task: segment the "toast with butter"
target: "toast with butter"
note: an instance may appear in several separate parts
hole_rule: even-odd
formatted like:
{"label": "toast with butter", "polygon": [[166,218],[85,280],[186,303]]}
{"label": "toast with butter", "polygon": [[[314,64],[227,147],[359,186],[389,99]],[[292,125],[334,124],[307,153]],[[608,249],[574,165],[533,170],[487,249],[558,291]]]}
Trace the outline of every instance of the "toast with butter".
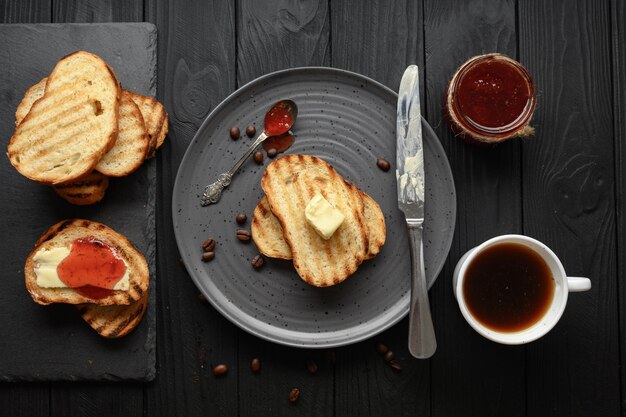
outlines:
{"label": "toast with butter", "polygon": [[[38,240],[34,249],[27,258],[24,271],[26,287],[34,301],[40,304],[62,303],[73,304],[91,303],[102,305],[122,304],[127,305],[138,300],[148,291],[149,281],[148,265],[144,257],[132,244],[127,238],[104,225],[99,223],[80,219],[63,220],[49,228]],[[77,241],[81,239],[96,239],[99,245],[107,247],[119,258],[125,263],[124,277],[118,281],[112,289],[100,291],[97,297],[85,292],[80,288],[65,287],[58,274],[58,265],[68,257]],[[89,278],[89,273],[85,273],[86,277],[81,277],[80,271],[75,271],[80,279]],[[84,267],[89,268],[90,264]]]}
{"label": "toast with butter", "polygon": [[[364,205],[358,188],[344,179],[329,164],[318,158],[308,155],[288,155],[274,161],[267,166],[261,181],[261,185],[267,197],[271,211],[277,218],[281,226],[285,240],[291,249],[294,267],[304,281],[314,286],[323,287],[338,284],[354,273],[366,257],[368,249],[368,234],[364,212]],[[305,209],[309,201],[319,193],[346,218],[330,239],[324,240],[305,219]]]}
{"label": "toast with butter", "polygon": [[12,165],[23,175],[30,179],[41,183],[54,185],[73,181],[91,172],[103,155],[114,145],[118,131],[118,118],[121,93],[120,83],[111,68],[98,56],[84,51],[78,51],[59,60],[46,82],[43,96],[34,102],[28,113],[16,128],[8,146],[8,156]]}
{"label": "toast with butter", "polygon": [[76,306],[85,322],[86,322],[100,335],[107,338],[119,338],[124,336],[131,332],[140,322],[145,313],[148,303],[148,292],[145,292],[139,300],[135,301],[128,305],[110,305],[106,306],[94,304],[80,304]]}
{"label": "toast with butter", "polygon": [[57,185],[53,186],[54,191],[61,197],[72,204],[79,205],[87,205],[94,204],[102,200],[109,185],[109,178],[105,175],[95,170],[91,173],[79,180],[69,183]]}
{"label": "toast with butter", "polygon": [[[282,228],[279,221],[272,213],[266,196],[264,196],[255,208],[251,225],[252,237],[258,249],[263,255],[274,258],[287,259],[292,259],[291,249],[284,238]],[[359,190],[364,204],[364,212],[368,234],[368,250],[365,259],[368,260],[374,258],[380,251],[386,240],[386,228],[384,216],[380,207],[373,198],[363,191]]]}

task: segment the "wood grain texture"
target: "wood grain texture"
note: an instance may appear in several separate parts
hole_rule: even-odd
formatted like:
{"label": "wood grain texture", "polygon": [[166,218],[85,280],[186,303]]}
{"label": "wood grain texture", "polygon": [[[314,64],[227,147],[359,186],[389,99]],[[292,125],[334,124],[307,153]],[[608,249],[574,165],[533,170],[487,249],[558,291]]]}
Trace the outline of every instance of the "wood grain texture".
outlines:
{"label": "wood grain texture", "polygon": [[451,288],[451,276],[456,262],[469,249],[496,235],[521,232],[521,187],[520,144],[518,139],[493,148],[480,148],[466,144],[452,134],[442,115],[442,101],[447,85],[455,70],[468,59],[481,53],[498,52],[516,57],[515,2],[511,0],[502,2],[490,1],[458,2],[454,1],[426,1],[424,12],[427,117],[445,147],[453,171],[457,194],[457,219],[455,236],[447,263],[430,293],[438,345],[437,354],[433,357],[431,370],[432,416],[479,416],[492,415],[525,416],[525,365],[524,348],[499,345],[489,341],[476,333],[463,319]]}
{"label": "wood grain texture", "polygon": [[287,0],[274,1],[267,3],[251,0],[238,0],[237,37],[237,82],[240,86],[264,74],[286,68],[306,66],[328,66],[330,62],[329,39],[329,13],[327,0],[310,0],[295,2]]}
{"label": "wood grain texture", "polygon": [[[239,416],[276,415],[327,416],[333,414],[333,363],[321,352],[279,346],[239,331]],[[242,85],[262,75],[280,69],[302,66],[328,66],[330,61],[329,38],[330,29],[328,5],[325,0],[311,0],[299,2],[283,1],[264,3],[253,0],[239,0],[237,4],[237,85]],[[263,369],[259,375],[252,374],[249,367],[253,357],[259,357],[263,364]],[[314,376],[307,373],[305,362],[311,358],[319,365],[320,371]],[[288,397],[292,388],[300,389],[300,396],[296,404],[289,404]]]}
{"label": "wood grain texture", "polygon": [[[160,282],[158,296],[158,325],[157,376],[155,381],[145,387],[145,414],[152,416],[183,416],[238,415],[237,330],[214,309],[198,300],[198,291],[179,261],[180,257],[175,241],[172,223],[171,198],[174,179],[184,152],[203,119],[211,109],[235,89],[235,2],[214,1],[196,2],[155,0],[146,2],[146,15],[159,28],[158,81],[158,97],[169,113],[170,128],[168,138],[156,157],[159,171],[157,194],[158,278]],[[212,375],[211,367],[220,363],[226,363],[230,369],[227,375],[218,379]],[[197,256],[202,256],[199,247]]]}
{"label": "wood grain texture", "polygon": [[[623,232],[626,228],[626,144],[624,140],[626,134],[626,52],[623,48],[626,44],[626,2],[619,0],[611,0],[611,32],[613,65],[612,79],[614,129],[613,133],[615,156],[616,199],[617,253],[617,264],[619,317],[626,317],[626,286],[622,277],[626,277],[626,259],[618,254],[623,254],[626,247],[626,236]],[[620,348],[621,404],[621,416],[626,415],[626,384],[626,370],[623,366],[626,362],[626,322],[622,319],[620,323],[619,340]]]}
{"label": "wood grain texture", "polygon": [[[408,323],[404,320],[390,330],[368,341],[337,350],[335,393],[337,415],[355,416],[366,415],[428,415],[430,411],[430,362],[414,360],[407,351]],[[404,70],[409,64],[418,64],[420,69],[421,98],[425,98],[423,60],[424,55],[422,6],[418,2],[406,1],[387,2],[383,1],[358,2],[341,0],[331,2],[331,46],[333,66],[361,73],[397,90]],[[389,367],[375,350],[376,340],[381,340],[393,350],[403,368],[400,373]]]}
{"label": "wood grain texture", "polygon": [[53,1],[52,22],[71,22],[76,23],[107,22],[128,22],[143,21],[143,0],[138,0],[70,0],[66,1]]}
{"label": "wood grain texture", "polygon": [[51,8],[52,4],[52,0],[29,0],[25,1],[13,0],[0,0],[0,22],[7,23],[50,23],[52,14]]}
{"label": "wood grain texture", "polygon": [[560,258],[569,274],[576,276],[589,276],[592,280],[592,290],[583,294],[571,294],[564,314],[558,325],[544,338],[528,346],[527,380],[528,400],[528,415],[545,416],[615,416],[619,414],[620,387],[618,340],[616,249],[611,63],[610,10],[608,1],[587,2],[580,1],[564,4],[521,1],[520,6],[520,56],[534,78],[540,94],[535,120],[537,136],[523,145],[524,232],[549,245]]}

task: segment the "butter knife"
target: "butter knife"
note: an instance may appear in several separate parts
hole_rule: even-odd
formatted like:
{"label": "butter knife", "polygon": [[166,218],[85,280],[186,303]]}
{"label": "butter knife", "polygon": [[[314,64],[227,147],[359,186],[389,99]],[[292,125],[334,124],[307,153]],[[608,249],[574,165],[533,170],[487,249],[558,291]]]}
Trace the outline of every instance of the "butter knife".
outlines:
{"label": "butter knife", "polygon": [[405,216],[408,230],[411,261],[411,285],[409,323],[409,351],[414,357],[423,359],[431,357],[436,349],[436,341],[430,309],[424,266],[422,234],[424,218],[424,196],[425,186],[419,84],[418,66],[412,64],[405,71],[401,80],[398,96],[397,111],[397,126],[396,169],[398,204]]}

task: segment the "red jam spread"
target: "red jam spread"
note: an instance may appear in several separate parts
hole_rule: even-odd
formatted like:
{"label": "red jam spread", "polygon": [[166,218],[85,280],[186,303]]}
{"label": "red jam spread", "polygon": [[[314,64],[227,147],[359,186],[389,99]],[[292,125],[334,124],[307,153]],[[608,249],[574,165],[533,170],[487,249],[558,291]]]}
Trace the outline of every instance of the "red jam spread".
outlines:
{"label": "red jam spread", "polygon": [[517,135],[528,123],[534,110],[535,104],[534,86],[531,78],[527,71],[516,61],[498,54],[490,54],[471,59],[460,68],[452,79],[448,92],[447,105],[448,116],[451,120],[451,126],[457,133],[468,134],[473,137],[502,139]]}
{"label": "red jam spread", "polygon": [[78,238],[72,244],[70,254],[60,262],[57,268],[57,273],[61,281],[69,287],[74,288],[84,295],[95,298],[103,298],[111,294],[115,285],[125,275],[126,266],[122,258],[110,246],[94,237]]}
{"label": "red jam spread", "polygon": [[295,139],[293,135],[289,133],[284,134],[279,136],[274,136],[269,138],[263,142],[263,148],[267,151],[273,148],[279,153],[285,152],[294,143]]}
{"label": "red jam spread", "polygon": [[264,122],[264,130],[267,135],[270,136],[282,135],[283,133],[287,132],[293,123],[292,117],[288,109],[279,106],[275,106],[266,114]]}

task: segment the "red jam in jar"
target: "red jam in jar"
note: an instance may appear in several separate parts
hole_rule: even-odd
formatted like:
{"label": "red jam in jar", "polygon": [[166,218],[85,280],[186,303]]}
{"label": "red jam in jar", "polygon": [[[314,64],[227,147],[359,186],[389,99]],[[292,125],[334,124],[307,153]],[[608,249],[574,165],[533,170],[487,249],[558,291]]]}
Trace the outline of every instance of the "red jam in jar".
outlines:
{"label": "red jam in jar", "polygon": [[107,244],[94,237],[77,238],[72,244],[70,253],[57,267],[57,273],[61,281],[69,287],[74,288],[84,295],[94,298],[103,298],[111,294],[115,285],[125,275],[126,266],[122,258]]}
{"label": "red jam in jar", "polygon": [[445,107],[446,115],[452,130],[458,135],[470,142],[489,143],[496,143],[517,136],[526,136],[532,133],[532,129],[529,125],[536,105],[535,88],[531,77],[524,67],[516,61],[499,54],[489,54],[472,58],[460,67],[451,80],[447,91]]}

